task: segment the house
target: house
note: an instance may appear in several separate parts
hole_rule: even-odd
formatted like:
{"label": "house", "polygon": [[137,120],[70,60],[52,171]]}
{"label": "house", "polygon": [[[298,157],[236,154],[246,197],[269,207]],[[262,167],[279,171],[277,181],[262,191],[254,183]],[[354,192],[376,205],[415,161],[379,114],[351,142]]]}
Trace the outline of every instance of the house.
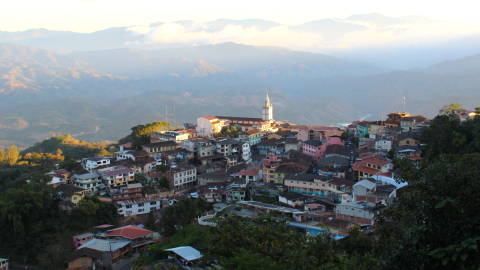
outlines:
{"label": "house", "polygon": [[369,124],[369,123],[365,121],[361,121],[356,125],[357,135],[358,136],[363,137],[367,135],[368,134]]}
{"label": "house", "polygon": [[240,144],[241,142],[242,158],[247,164],[251,162],[251,150],[250,143],[247,141],[243,141],[239,140]]}
{"label": "house", "polygon": [[181,144],[181,148],[194,153],[194,157],[198,158],[208,156],[215,155],[216,153],[217,146],[216,141],[208,139],[194,138],[195,139],[184,140]]}
{"label": "house", "polygon": [[66,184],[67,182],[65,176],[56,174],[48,174],[53,177],[52,178],[47,184],[52,185],[55,187],[56,187],[62,184]]}
{"label": "house", "polygon": [[96,269],[112,269],[114,265],[131,256],[131,243],[127,240],[116,240],[94,239],[81,246],[76,250],[67,255],[65,261],[68,265],[68,270],[89,269],[89,270]]}
{"label": "house", "polygon": [[122,187],[115,189],[111,189],[110,192],[111,197],[113,202],[121,200],[129,200],[137,198],[142,198],[143,196],[143,192],[142,194],[143,187],[141,183],[136,183],[132,184],[128,184],[124,187]]}
{"label": "house", "polygon": [[358,181],[364,178],[370,177],[376,175],[376,174],[387,173],[393,170],[393,164],[386,159],[378,155],[374,155],[362,159],[362,160],[353,164],[352,168],[354,172],[354,176]]}
{"label": "house", "polygon": [[461,122],[464,122],[468,120],[473,120],[478,114],[477,115],[476,111],[468,110],[459,111],[457,115],[459,116]]}
{"label": "house", "polygon": [[412,131],[407,131],[409,132],[404,132],[398,135],[398,146],[402,146],[407,145],[414,146],[419,144],[420,142],[420,136],[414,132]]}
{"label": "house", "polygon": [[161,198],[157,197],[149,197],[147,198],[139,198],[116,201],[115,203],[117,207],[119,215],[124,217],[133,216],[141,214],[147,214],[153,211],[159,210],[161,207]]}
{"label": "house", "polygon": [[276,139],[268,139],[266,140],[261,142],[256,145],[260,155],[264,155],[268,153],[268,152],[279,153],[284,152],[284,142],[280,140]]}
{"label": "house", "polygon": [[[60,169],[56,170],[52,170],[54,171],[47,173],[53,177],[51,184],[57,185],[61,183],[66,184],[71,184],[71,172],[65,169]],[[57,178],[59,179],[54,179]]]}
{"label": "house", "polygon": [[162,152],[161,155],[162,161],[166,161],[167,164],[171,166],[176,164],[180,162],[185,162],[183,163],[191,164],[193,160],[194,156],[194,153],[190,151],[183,149],[174,149],[176,150],[171,150]]}
{"label": "house", "polygon": [[8,270],[9,268],[8,263],[8,259],[2,258],[0,258],[0,270]]}
{"label": "house", "polygon": [[128,159],[136,161],[141,160],[145,160],[150,159],[150,156],[148,152],[144,151],[122,150],[124,151],[115,152],[115,155],[117,160]]}
{"label": "house", "polygon": [[300,127],[298,128],[298,132],[297,139],[302,140],[300,141],[316,140],[318,141],[323,137],[340,136],[342,132],[340,131],[338,127],[331,127],[311,126],[303,126],[305,127]]}
{"label": "house", "polygon": [[375,220],[376,216],[376,212],[380,209],[384,208],[385,206],[378,204],[373,203],[364,201],[350,201],[352,202],[347,202],[337,205],[335,211],[335,218],[359,223],[361,224],[374,225]]}
{"label": "house", "polygon": [[[71,203],[75,206],[77,206],[77,203],[84,198],[86,191],[83,189],[76,186],[70,185],[62,184],[56,187],[55,188],[57,193],[57,197],[63,200]],[[63,209],[66,210],[68,209]]]}
{"label": "house", "polygon": [[207,185],[197,186],[196,189],[197,195],[204,200],[209,203],[215,203],[224,202],[224,200],[226,196],[226,189],[227,187],[230,183],[226,181],[222,182],[216,182],[205,184]]}
{"label": "house", "polygon": [[132,225],[128,225],[121,227],[117,228],[110,231],[104,236],[108,239],[122,239],[130,241],[132,253],[134,255],[143,251],[150,245],[154,243],[153,236],[154,232],[149,230],[145,229]]}
{"label": "house", "polygon": [[343,178],[347,175],[349,167],[349,164],[351,159],[350,158],[343,155],[329,154],[331,155],[326,155],[319,161],[318,165],[321,171],[326,172],[330,172],[334,175]]}
{"label": "house", "polygon": [[102,169],[101,168],[98,172],[102,178],[103,183],[106,187],[111,188],[117,187],[124,186],[134,181],[134,171],[128,168],[123,167],[119,166],[115,166],[113,167],[109,167]]}
{"label": "house", "polygon": [[260,196],[275,197],[280,195],[284,190],[284,185],[280,184],[271,183],[259,182],[249,182],[247,185],[247,191],[246,200],[252,200],[254,196]]}
{"label": "house", "polygon": [[223,171],[213,171],[211,172],[206,173],[199,175],[198,176],[198,185],[206,185],[209,183],[221,182],[225,182],[231,179],[233,177],[232,176]]}
{"label": "house", "polygon": [[305,204],[304,206],[304,210],[308,213],[319,213],[324,212],[326,211],[326,207],[324,205],[316,203],[312,203],[310,204]]}
{"label": "house", "polygon": [[312,157],[314,160],[314,161],[318,162],[321,157],[323,156],[323,152],[321,146],[322,146],[322,142],[315,140],[308,140],[303,142],[302,151],[305,154],[312,156]]}
{"label": "house", "polygon": [[289,138],[285,140],[285,151],[287,152],[291,150],[298,151],[302,151],[302,148],[303,144],[301,140],[296,139],[292,138]]}
{"label": "house", "polygon": [[375,141],[375,148],[377,149],[381,149],[386,152],[390,151],[392,149],[393,143],[392,139],[382,138],[380,138]]}
{"label": "house", "polygon": [[377,181],[377,177],[373,178],[366,178],[356,183],[353,187],[354,193],[353,197],[355,201],[364,201],[376,203],[381,202],[384,204],[391,204],[393,200],[397,195],[396,190],[408,185],[407,183],[398,183],[391,177],[379,176]]}
{"label": "house", "polygon": [[260,179],[259,171],[254,169],[249,169],[251,170],[245,170],[234,173],[234,177],[237,178],[242,178],[246,179],[247,183],[247,184],[251,181],[259,181]]}
{"label": "house", "polygon": [[287,204],[293,207],[297,206],[298,205],[302,205],[304,204],[307,197],[301,194],[296,192],[292,192],[286,191],[279,195],[279,201],[283,203]]}
{"label": "house", "polygon": [[[289,169],[282,169],[276,173],[277,167],[281,165],[289,165],[297,167],[302,169],[302,172],[306,172],[310,167],[314,158],[306,154],[292,150],[290,150],[287,154],[271,156],[268,156],[267,159],[262,160],[263,166],[263,181],[266,182],[275,183],[275,182],[279,183],[283,181],[283,177],[288,170]],[[297,171],[296,168],[292,170]]]}
{"label": "house", "polygon": [[105,156],[99,156],[101,157],[97,157],[85,158],[81,160],[81,163],[85,169],[91,172],[95,169],[100,166],[107,165],[109,165],[111,161],[111,160],[115,159],[113,157]]}
{"label": "house", "polygon": [[409,113],[403,112],[393,112],[389,114],[388,114],[386,119],[385,124],[387,127],[400,127],[400,120],[404,117],[409,117],[410,115]]}
{"label": "house", "polygon": [[306,172],[306,168],[298,164],[294,163],[284,163],[286,164],[281,164],[275,167],[274,174],[274,183],[283,184],[284,184],[284,179],[286,175],[291,174],[295,174],[302,173]]}
{"label": "house", "polygon": [[240,132],[239,134],[239,138],[243,139],[243,138],[247,139],[250,145],[255,145],[261,142],[261,131],[260,131],[256,129],[249,129],[244,132]]}
{"label": "house", "polygon": [[424,120],[428,120],[427,118],[421,115],[416,115],[418,116],[414,116],[402,117],[400,120],[400,127],[404,130],[408,131],[413,129],[417,127],[417,125],[421,125],[426,121]]}
{"label": "house", "polygon": [[226,189],[225,196],[226,194],[226,202],[244,201],[246,197],[246,185],[248,184],[248,180],[244,178],[233,178],[229,183]]}
{"label": "house", "polygon": [[240,153],[240,144],[238,141],[230,139],[223,139],[216,142],[216,150],[217,154],[220,154],[224,156],[237,155],[241,154]]}
{"label": "house", "polygon": [[98,187],[103,184],[102,183],[102,178],[99,173],[95,172],[90,172],[92,173],[80,174],[81,175],[74,174],[71,179],[72,179],[72,183],[76,186],[81,188],[87,191],[88,192],[93,192],[91,193],[98,191]]}
{"label": "house", "polygon": [[421,155],[421,151],[419,146],[413,145],[402,145],[404,146],[399,146],[395,147],[395,157],[399,157],[401,158],[408,157],[406,158],[415,157],[420,157]]}
{"label": "house", "polygon": [[76,249],[77,248],[81,246],[81,245],[86,243],[94,239],[94,234],[92,233],[85,233],[79,235],[73,236],[73,243]]}
{"label": "house", "polygon": [[177,148],[177,144],[173,141],[164,141],[160,142],[152,143],[142,145],[142,149],[148,153],[150,157],[158,161],[161,157],[161,153],[165,151],[175,150]]}
{"label": "house", "polygon": [[179,130],[175,131],[166,131],[154,132],[150,133],[150,143],[153,143],[167,141],[172,141],[177,143],[183,140],[186,140],[195,137],[199,133],[195,131],[191,132],[194,130]]}
{"label": "house", "polygon": [[268,135],[268,139],[274,138],[277,139],[296,139],[298,132],[294,132],[289,130],[279,130],[278,132],[272,133]]}
{"label": "house", "polygon": [[199,117],[197,119],[197,125],[196,130],[201,137],[212,136],[221,132],[223,126],[225,126],[225,121],[213,116],[209,115],[205,116]]}
{"label": "house", "polygon": [[177,190],[195,186],[197,183],[197,168],[191,165],[187,165],[179,163],[166,172],[168,182],[169,180],[170,190]]}
{"label": "house", "polygon": [[326,197],[341,202],[350,201],[353,190],[353,186],[355,182],[346,179],[315,174],[289,174],[284,179],[285,188],[289,191],[303,194]]}

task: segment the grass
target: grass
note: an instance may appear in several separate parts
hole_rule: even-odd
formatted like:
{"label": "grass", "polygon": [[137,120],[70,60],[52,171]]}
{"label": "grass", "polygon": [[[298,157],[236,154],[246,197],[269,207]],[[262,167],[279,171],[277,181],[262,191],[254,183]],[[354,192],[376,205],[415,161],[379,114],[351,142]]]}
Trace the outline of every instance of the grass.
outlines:
{"label": "grass", "polygon": [[[146,251],[141,254],[137,260],[144,260],[146,265],[152,264],[155,261],[159,260],[166,259],[168,255],[167,252],[163,252],[163,250],[176,247],[183,246],[191,246],[198,249],[204,244],[206,237],[207,231],[206,229],[195,227],[192,223],[176,234],[164,241],[155,244],[149,247]],[[147,257],[147,253],[149,253],[151,257]]]}

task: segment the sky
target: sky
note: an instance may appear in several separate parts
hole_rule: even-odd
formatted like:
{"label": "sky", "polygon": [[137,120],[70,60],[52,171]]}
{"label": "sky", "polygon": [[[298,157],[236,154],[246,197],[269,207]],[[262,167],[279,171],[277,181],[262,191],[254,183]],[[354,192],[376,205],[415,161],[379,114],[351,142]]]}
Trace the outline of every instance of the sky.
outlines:
{"label": "sky", "polygon": [[190,20],[202,22],[215,20],[220,18],[235,19],[239,20],[256,18],[273,21],[292,26],[310,21],[328,18],[337,18],[344,19],[351,15],[377,12],[390,17],[413,15],[424,16],[431,19],[466,24],[480,25],[480,17],[477,12],[480,4],[470,0],[456,0],[454,4],[450,1],[424,1],[414,0],[392,1],[379,0],[307,1],[303,0],[287,1],[278,0],[272,1],[245,0],[241,1],[209,0],[155,1],[137,0],[133,1],[117,0],[4,0],[0,5],[0,31],[20,31],[37,28],[45,28],[51,30],[65,30],[88,33],[112,27],[118,27],[138,25],[147,25],[154,22],[172,22],[180,20]]}

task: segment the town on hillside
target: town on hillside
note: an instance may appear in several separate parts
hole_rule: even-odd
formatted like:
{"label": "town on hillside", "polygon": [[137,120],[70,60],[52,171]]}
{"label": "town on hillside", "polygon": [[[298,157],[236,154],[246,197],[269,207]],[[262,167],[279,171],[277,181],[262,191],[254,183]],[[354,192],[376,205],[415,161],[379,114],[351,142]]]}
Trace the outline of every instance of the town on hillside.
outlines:
{"label": "town on hillside", "polygon": [[[376,233],[376,221],[380,212],[395,204],[408,186],[408,182],[397,182],[395,175],[400,172],[394,167],[393,160],[398,158],[415,162],[421,160],[425,145],[421,143],[420,138],[432,121],[420,115],[411,115],[406,112],[390,112],[383,121],[356,121],[346,126],[315,126],[299,125],[274,120],[274,109],[268,93],[259,118],[236,116],[198,116],[196,124],[186,124],[181,128],[170,128],[149,132],[149,141],[139,145],[132,141],[119,143],[114,153],[81,158],[73,168],[59,168],[47,173],[50,177],[48,184],[55,188],[59,207],[68,215],[72,215],[84,199],[92,197],[115,207],[120,223],[116,226],[109,224],[94,224],[82,233],[71,236],[73,250],[66,255],[64,262],[71,269],[138,269],[140,262],[153,261],[167,265],[176,265],[177,269],[202,269],[206,266],[201,252],[193,246],[168,246],[159,253],[154,252],[153,246],[162,244],[173,234],[164,230],[156,230],[172,209],[190,199],[195,199],[198,209],[184,225],[174,224],[172,229],[175,233],[191,223],[198,228],[211,228],[219,225],[215,215],[220,211],[248,219],[254,219],[268,213],[275,219],[283,221],[300,234],[313,236],[323,233],[332,234],[334,241],[344,241],[353,228],[370,237]],[[462,122],[475,118],[475,111],[462,111],[459,115]],[[181,211],[188,211],[192,205]]]}

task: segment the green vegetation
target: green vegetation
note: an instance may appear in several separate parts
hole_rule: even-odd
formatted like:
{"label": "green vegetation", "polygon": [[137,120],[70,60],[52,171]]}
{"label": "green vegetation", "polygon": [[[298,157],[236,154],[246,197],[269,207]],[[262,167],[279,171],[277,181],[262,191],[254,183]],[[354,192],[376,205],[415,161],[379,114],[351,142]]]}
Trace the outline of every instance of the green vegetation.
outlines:
{"label": "green vegetation", "polygon": [[337,255],[335,251],[337,244],[329,234],[319,234],[315,236],[308,236],[299,233],[293,228],[287,225],[286,221],[273,219],[270,215],[261,214],[254,219],[239,218],[235,215],[220,213],[216,217],[217,226],[210,229],[206,239],[207,246],[201,251],[207,263],[218,264],[226,269],[239,269],[243,270],[252,269],[281,269],[344,269],[345,261],[355,260],[361,263],[354,269],[376,269],[380,266],[377,259],[358,254],[341,256]]}
{"label": "green vegetation", "polygon": [[111,153],[105,150],[109,148],[109,144],[107,142],[97,143],[89,143],[82,140],[78,140],[74,138],[69,134],[64,135],[66,136],[60,136],[52,137],[41,142],[23,151],[23,153],[35,153],[39,154],[48,153],[54,153],[56,154],[59,149],[63,155],[78,159],[82,157],[86,157],[96,155],[106,154],[110,155]]}
{"label": "green vegetation", "polygon": [[193,220],[199,216],[204,212],[212,209],[212,206],[203,200],[199,198],[182,198],[178,203],[172,206],[167,207],[165,211],[160,220],[159,229],[160,234],[164,237],[168,237],[172,236],[182,229],[190,224]]}
{"label": "green vegetation", "polygon": [[[157,260],[167,258],[168,254],[162,250],[170,248],[181,246],[191,246],[195,248],[200,249],[205,246],[206,240],[206,235],[208,230],[194,226],[193,224],[190,224],[184,228],[171,237],[161,242],[155,244],[149,247],[136,261],[144,261],[146,265],[150,264]],[[148,252],[150,256],[146,256]]]}
{"label": "green vegetation", "polygon": [[[465,122],[461,122],[457,111],[462,110],[459,104],[452,104],[444,106],[440,112],[443,113],[432,120],[428,129],[421,135],[421,142],[427,145],[423,155],[428,159],[438,159],[443,153],[448,154],[457,154],[461,155],[468,154],[475,154],[480,152],[480,117],[476,117],[472,120],[468,118]],[[475,109],[479,115],[480,113],[480,107]]]}
{"label": "green vegetation", "polygon": [[133,140],[132,143],[132,149],[136,149],[140,150],[141,149],[141,145],[150,143],[150,133],[162,131],[171,129],[172,125],[170,123],[162,122],[153,122],[155,123],[151,123],[144,125],[138,125],[134,127],[131,128],[132,132],[130,135]]}

